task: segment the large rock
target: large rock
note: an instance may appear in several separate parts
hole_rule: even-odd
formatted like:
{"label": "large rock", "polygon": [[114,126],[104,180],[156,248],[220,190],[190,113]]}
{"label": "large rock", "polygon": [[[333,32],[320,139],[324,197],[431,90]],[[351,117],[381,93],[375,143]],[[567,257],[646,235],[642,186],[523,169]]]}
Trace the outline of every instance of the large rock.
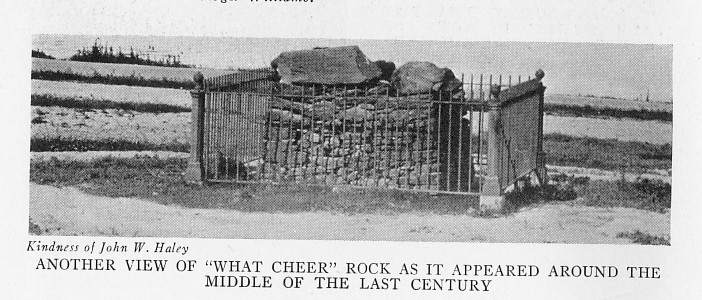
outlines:
{"label": "large rock", "polygon": [[409,62],[396,69],[391,78],[391,83],[394,88],[402,94],[421,94],[439,91],[452,91],[460,87],[461,82],[457,79],[452,71],[447,68],[440,68],[429,62]]}
{"label": "large rock", "polygon": [[281,82],[288,84],[316,84],[347,85],[362,84],[379,79],[382,73],[380,68],[373,62],[368,59],[361,51],[358,46],[345,46],[343,47],[317,48],[310,50],[304,50],[284,52],[272,61],[271,65],[277,69],[281,78]]}

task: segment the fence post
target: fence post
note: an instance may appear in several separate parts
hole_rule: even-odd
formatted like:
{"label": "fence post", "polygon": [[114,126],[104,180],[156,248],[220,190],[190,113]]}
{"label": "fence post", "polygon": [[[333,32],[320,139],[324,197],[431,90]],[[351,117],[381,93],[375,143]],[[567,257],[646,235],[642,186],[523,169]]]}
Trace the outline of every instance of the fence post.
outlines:
{"label": "fence post", "polygon": [[[536,172],[538,179],[540,185],[544,185],[548,184],[547,172],[545,165],[545,158],[546,154],[543,150],[543,135],[544,101],[544,95],[546,87],[542,86],[542,87],[539,93],[539,126],[538,131],[537,166],[537,170]],[[535,78],[540,81],[545,77],[545,73],[542,69],[538,69],[535,74]]]}
{"label": "fence post", "polygon": [[204,106],[205,102],[204,77],[199,71],[194,76],[195,88],[190,91],[192,100],[191,109],[191,123],[190,146],[190,155],[187,168],[185,174],[185,178],[186,182],[199,184],[203,182],[202,154],[204,143]]}
{"label": "fence post", "polygon": [[501,141],[499,132],[501,124],[500,109],[501,109],[499,97],[501,87],[498,85],[492,85],[490,91],[492,95],[491,101],[488,102],[488,131],[487,168],[483,186],[480,198],[480,211],[497,211],[501,210],[504,203],[504,199],[500,185],[499,178],[499,167],[501,164],[501,158],[500,145]]}

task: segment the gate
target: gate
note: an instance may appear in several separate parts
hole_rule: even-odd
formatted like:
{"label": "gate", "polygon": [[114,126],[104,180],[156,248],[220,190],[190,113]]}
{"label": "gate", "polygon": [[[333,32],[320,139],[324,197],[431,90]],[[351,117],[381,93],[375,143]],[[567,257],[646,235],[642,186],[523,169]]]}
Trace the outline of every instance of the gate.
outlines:
{"label": "gate", "polygon": [[542,147],[543,127],[543,72],[539,70],[534,78],[521,83],[521,78],[506,78],[480,75],[463,78],[461,87],[452,91],[436,91],[424,94],[400,94],[388,86],[368,86],[286,85],[278,82],[276,72],[271,69],[258,69],[205,79],[196,74],[196,88],[192,91],[193,103],[192,155],[187,174],[190,181],[221,182],[294,182],[308,184],[379,187],[409,190],[482,195],[501,195],[507,187],[533,172],[542,179],[544,171]]}

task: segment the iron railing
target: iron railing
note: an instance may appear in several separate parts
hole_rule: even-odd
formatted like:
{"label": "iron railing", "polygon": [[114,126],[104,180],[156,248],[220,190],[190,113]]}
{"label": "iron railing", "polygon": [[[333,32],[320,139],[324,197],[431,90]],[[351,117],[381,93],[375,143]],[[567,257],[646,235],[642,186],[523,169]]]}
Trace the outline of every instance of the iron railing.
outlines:
{"label": "iron railing", "polygon": [[[512,86],[512,78],[485,76],[462,77],[462,87],[452,91],[436,91],[424,94],[401,94],[388,85],[361,86],[287,85],[278,82],[274,71],[266,68],[201,80],[193,93],[193,150],[192,167],[199,168],[199,180],[213,182],[296,182],[310,184],[363,186],[464,194],[501,194],[506,187],[529,173],[542,174],[543,98],[542,72],[524,82],[518,76]],[[197,175],[197,170],[188,173]]]}

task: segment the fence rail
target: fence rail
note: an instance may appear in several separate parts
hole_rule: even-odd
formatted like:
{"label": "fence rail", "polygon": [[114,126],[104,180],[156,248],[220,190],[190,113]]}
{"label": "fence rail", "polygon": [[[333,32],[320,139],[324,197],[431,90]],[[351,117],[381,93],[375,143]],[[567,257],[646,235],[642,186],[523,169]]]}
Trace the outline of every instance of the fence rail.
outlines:
{"label": "fence rail", "polygon": [[196,76],[197,87],[193,92],[193,146],[189,177],[205,181],[250,182],[295,182],[311,184],[364,186],[466,194],[502,194],[506,187],[531,172],[541,175],[543,171],[542,147],[543,97],[542,72],[524,82],[517,76],[513,86],[511,77],[476,76],[462,77],[462,86],[452,91],[435,91],[423,94],[400,94],[397,88],[387,85],[364,86],[290,85],[279,83],[275,72],[269,68],[205,79]]}

